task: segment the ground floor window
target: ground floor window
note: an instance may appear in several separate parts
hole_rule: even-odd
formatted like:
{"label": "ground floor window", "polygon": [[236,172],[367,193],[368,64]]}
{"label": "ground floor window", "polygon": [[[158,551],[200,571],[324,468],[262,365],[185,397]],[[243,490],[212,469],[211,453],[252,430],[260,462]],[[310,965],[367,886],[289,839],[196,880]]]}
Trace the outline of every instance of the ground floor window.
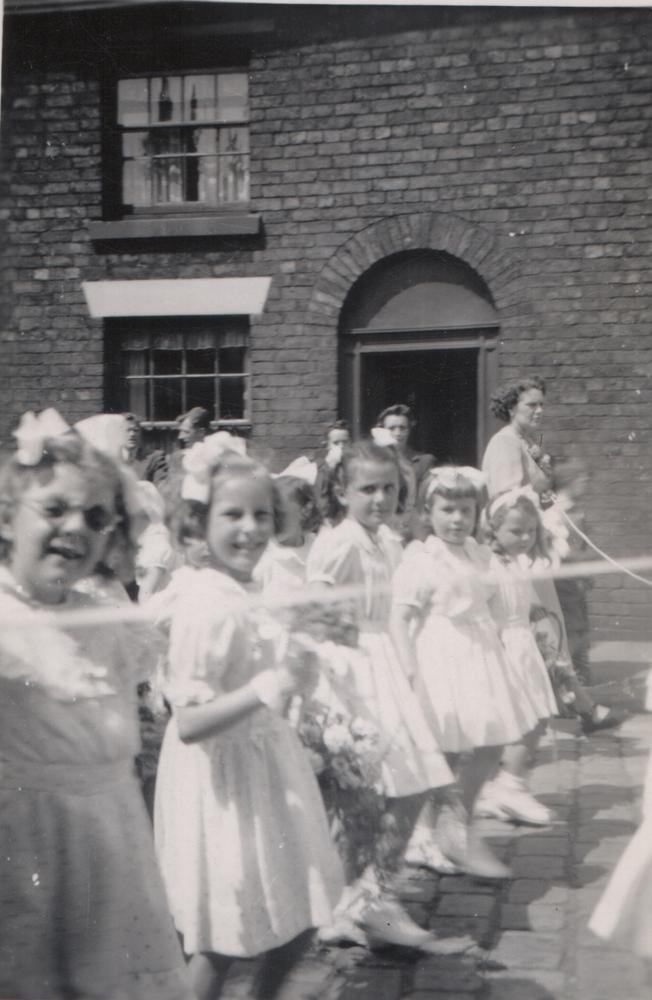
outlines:
{"label": "ground floor window", "polygon": [[158,318],[107,320],[105,342],[108,409],[133,412],[152,427],[169,425],[182,413],[197,405],[207,409],[215,426],[247,426],[250,422],[250,374],[248,352],[248,322],[246,318]]}

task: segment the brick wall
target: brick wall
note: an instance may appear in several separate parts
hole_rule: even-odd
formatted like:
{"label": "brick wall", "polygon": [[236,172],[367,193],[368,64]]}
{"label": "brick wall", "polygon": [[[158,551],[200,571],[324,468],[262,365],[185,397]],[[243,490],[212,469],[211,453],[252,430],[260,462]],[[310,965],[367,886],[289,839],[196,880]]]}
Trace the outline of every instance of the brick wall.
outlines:
{"label": "brick wall", "polygon": [[[410,12],[358,13],[354,30],[327,10],[302,17],[277,8],[278,35],[255,48],[251,61],[252,204],[263,216],[264,238],[246,243],[234,238],[188,247],[96,248],[87,239],[87,222],[101,217],[100,81],[94,60],[79,60],[70,68],[16,68],[5,88],[6,221],[9,247],[2,355],[0,428],[5,436],[23,408],[55,403],[72,419],[102,408],[102,327],[87,318],[80,280],[270,274],[274,280],[264,315],[252,322],[254,438],[282,461],[320,444],[324,424],[337,410],[337,322],[348,288],[370,265],[392,251],[425,247],[449,251],[474,267],[491,288],[501,319],[500,377],[535,371],[550,379],[547,442],[552,452],[587,459],[593,476],[587,508],[596,541],[616,555],[651,551],[647,522],[652,490],[651,440],[652,304],[649,180],[651,98],[648,46],[649,10],[510,11]],[[622,576],[598,579],[591,602],[597,632],[619,638],[646,635],[650,592]],[[37,18],[22,30],[38,35]]]}

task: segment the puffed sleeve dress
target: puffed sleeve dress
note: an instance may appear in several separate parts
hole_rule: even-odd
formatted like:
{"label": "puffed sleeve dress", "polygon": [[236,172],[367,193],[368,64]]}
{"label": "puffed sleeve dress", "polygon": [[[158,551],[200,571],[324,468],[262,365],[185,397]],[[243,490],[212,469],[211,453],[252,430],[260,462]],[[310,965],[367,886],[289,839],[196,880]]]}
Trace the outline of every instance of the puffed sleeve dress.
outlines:
{"label": "puffed sleeve dress", "polygon": [[180,707],[204,703],[244,685],[259,671],[276,665],[276,642],[246,609],[247,592],[236,581],[211,567],[200,569],[182,568],[175,573],[168,589],[152,599],[151,607],[169,631],[168,671],[163,690],[173,710],[160,755],[155,804],[155,836],[158,856],[175,922],[187,953],[212,952],[232,956],[254,956],[284,944],[309,928],[327,924],[344,883],[339,860],[332,844],[318,786],[304,748],[285,719],[264,705],[200,741],[185,744],[178,735],[176,712]]}

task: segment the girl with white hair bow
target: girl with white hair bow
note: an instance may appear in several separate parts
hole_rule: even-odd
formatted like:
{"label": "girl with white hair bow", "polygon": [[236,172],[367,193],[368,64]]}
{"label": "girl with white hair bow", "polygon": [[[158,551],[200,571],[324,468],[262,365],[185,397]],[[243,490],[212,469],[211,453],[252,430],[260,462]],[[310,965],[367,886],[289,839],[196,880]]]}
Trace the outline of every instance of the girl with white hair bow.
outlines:
{"label": "girl with white hair bow", "polygon": [[[473,539],[485,492],[484,477],[477,469],[451,466],[433,469],[424,490],[424,511],[433,534],[423,543],[414,542],[406,551],[394,578],[390,631],[406,672],[414,678],[414,686],[436,740],[459,777],[461,796],[443,807],[435,830],[427,809],[410,846],[409,859],[430,867],[439,868],[442,850],[447,859],[471,874],[492,878],[507,878],[510,870],[492,853],[472,819],[475,803],[483,784],[497,772],[504,745],[518,741],[537,724],[538,716],[522,700],[506,663],[498,631],[489,606],[491,591],[486,579],[490,552]],[[461,766],[462,754],[469,761]]]}

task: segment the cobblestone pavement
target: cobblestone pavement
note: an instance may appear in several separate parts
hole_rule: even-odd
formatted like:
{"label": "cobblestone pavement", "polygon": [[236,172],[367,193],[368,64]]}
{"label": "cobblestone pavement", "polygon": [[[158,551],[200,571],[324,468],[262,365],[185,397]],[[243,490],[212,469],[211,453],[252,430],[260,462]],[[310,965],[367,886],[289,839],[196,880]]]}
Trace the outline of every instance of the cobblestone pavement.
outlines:
{"label": "cobblestone pavement", "polygon": [[[490,950],[491,958],[505,968],[488,971],[465,959],[424,957],[399,949],[372,954],[360,948],[312,950],[294,969],[279,995],[279,1000],[479,1000],[651,1000],[652,970],[631,954],[608,947],[589,932],[586,922],[613,868],[638,823],[641,788],[648,750],[652,745],[652,716],[636,713],[617,731],[583,737],[575,730],[548,734],[532,776],[532,791],[557,812],[558,821],[547,829],[520,828],[494,821],[484,821],[486,833],[495,849],[512,866],[513,879],[500,885],[459,876],[437,877],[422,870],[406,869],[400,878],[400,895],[416,920],[443,935],[468,931]],[[250,964],[238,963],[233,969],[224,994],[225,1000],[241,1000],[252,996]]]}

